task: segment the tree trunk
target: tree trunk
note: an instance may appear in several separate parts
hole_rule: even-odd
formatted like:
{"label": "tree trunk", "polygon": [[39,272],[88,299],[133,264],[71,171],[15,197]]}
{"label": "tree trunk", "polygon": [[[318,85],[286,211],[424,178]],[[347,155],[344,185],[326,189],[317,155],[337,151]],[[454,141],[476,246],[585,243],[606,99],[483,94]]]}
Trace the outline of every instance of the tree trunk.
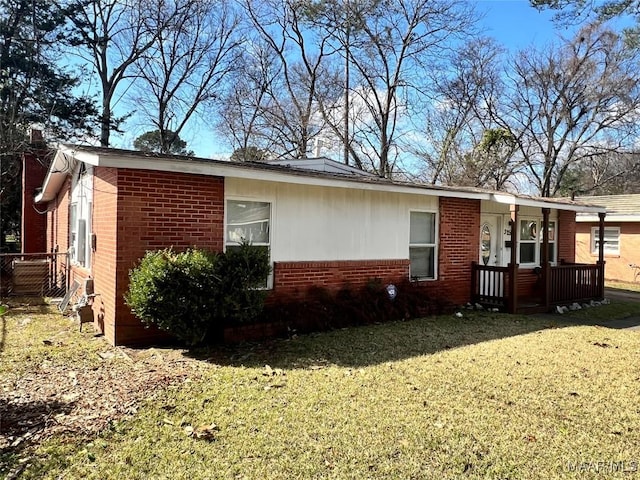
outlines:
{"label": "tree trunk", "polygon": [[102,113],[100,119],[101,126],[100,145],[103,147],[109,147],[110,133],[111,116],[110,99],[104,99],[103,104]]}

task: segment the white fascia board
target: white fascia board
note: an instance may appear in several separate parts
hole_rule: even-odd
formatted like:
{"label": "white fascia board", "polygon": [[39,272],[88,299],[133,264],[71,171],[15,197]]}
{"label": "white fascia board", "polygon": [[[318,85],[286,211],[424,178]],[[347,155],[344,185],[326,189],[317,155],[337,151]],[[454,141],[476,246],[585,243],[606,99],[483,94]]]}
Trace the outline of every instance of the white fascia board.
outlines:
{"label": "white fascia board", "polygon": [[87,152],[81,151],[71,151],[68,153],[72,154],[75,159],[93,166],[100,166],[100,156],[94,153]]}
{"label": "white fascia board", "polygon": [[56,153],[48,171],[42,186],[42,190],[34,199],[34,203],[39,203],[48,202],[55,199],[67,175],[72,171],[75,164],[75,160],[71,152],[59,149]]}
{"label": "white fascia board", "polygon": [[[631,215],[617,214],[613,213],[611,214],[607,214],[605,218],[605,223],[622,222],[622,223],[631,222],[640,222],[640,215]],[[590,223],[599,222],[599,217],[596,215],[576,215],[576,221],[580,223]]]}
{"label": "white fascia board", "polygon": [[218,161],[205,162],[182,160],[169,160],[154,158],[144,158],[136,156],[108,155],[100,155],[96,165],[106,167],[125,168],[173,172],[267,181],[305,185],[400,193],[485,200],[489,199],[489,194],[482,192],[473,192],[432,189],[416,186],[396,184],[373,183],[347,179],[326,177],[250,168],[235,164]]}
{"label": "white fascia board", "polygon": [[607,210],[604,207],[556,202],[549,200],[520,197],[511,194],[493,193],[491,198],[497,202],[497,203],[524,206],[528,206],[538,208],[550,208],[560,210],[565,210],[578,212],[595,213],[603,213]]}

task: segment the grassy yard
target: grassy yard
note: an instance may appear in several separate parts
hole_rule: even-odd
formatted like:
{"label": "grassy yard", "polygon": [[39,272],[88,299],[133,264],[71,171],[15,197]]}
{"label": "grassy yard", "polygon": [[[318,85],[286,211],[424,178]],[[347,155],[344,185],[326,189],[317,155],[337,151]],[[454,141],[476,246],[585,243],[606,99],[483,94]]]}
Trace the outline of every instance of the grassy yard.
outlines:
{"label": "grassy yard", "polygon": [[[116,413],[98,429],[71,428],[4,450],[5,473],[13,471],[14,478],[177,479],[400,478],[404,479],[479,478],[629,478],[630,474],[615,470],[640,468],[640,331],[619,330],[581,324],[582,317],[551,316],[529,317],[469,312],[462,317],[448,316],[348,329],[209,352],[192,353],[166,349],[133,350],[109,348],[91,333],[80,333],[69,322],[42,312],[11,311],[5,316],[0,372],[5,391],[0,391],[0,402],[10,406],[7,384],[19,385],[24,376],[36,378],[43,365],[51,371],[72,363],[78,389],[86,395],[92,387],[107,397],[116,384],[84,383],[90,372],[116,371],[109,377],[144,395],[128,396],[121,390],[114,401],[133,398],[135,409]],[[640,305],[616,302],[586,311],[603,318],[640,315]],[[141,387],[131,379],[162,373],[159,388],[152,388],[154,376]],[[85,398],[72,399],[63,417],[92,413],[74,410]],[[108,401],[92,410],[108,409]]]}

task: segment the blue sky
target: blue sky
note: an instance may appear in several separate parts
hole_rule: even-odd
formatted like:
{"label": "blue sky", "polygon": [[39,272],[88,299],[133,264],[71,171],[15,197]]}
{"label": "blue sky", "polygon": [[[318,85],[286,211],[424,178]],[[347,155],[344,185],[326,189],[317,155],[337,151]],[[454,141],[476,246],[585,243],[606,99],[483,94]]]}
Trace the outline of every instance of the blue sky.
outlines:
{"label": "blue sky", "polygon": [[532,7],[528,0],[480,0],[476,2],[478,11],[486,13],[481,23],[487,29],[483,32],[489,36],[493,37],[506,47],[515,50],[524,48],[534,44],[544,44],[556,39],[559,34],[570,35],[569,31],[565,28],[560,28],[553,24],[553,12],[547,10],[540,12]]}
{"label": "blue sky", "polygon": [[[486,27],[484,33],[495,38],[502,44],[511,50],[517,50],[533,45],[544,45],[563,37],[569,40],[580,25],[576,24],[570,27],[556,25],[553,21],[554,11],[547,10],[539,11],[531,6],[529,0],[470,0],[477,5],[478,10],[486,14],[480,23]],[[621,18],[612,23],[612,27],[617,30],[634,24],[633,19],[629,18]]]}
{"label": "blue sky", "polygon": [[[466,0],[476,6],[478,13],[483,15],[480,24],[482,34],[493,37],[501,44],[513,52],[534,45],[544,45],[558,39],[562,36],[570,39],[572,32],[577,26],[570,28],[558,26],[553,21],[554,11],[539,11],[531,7],[528,0]],[[230,155],[229,147],[220,143],[223,139],[218,136],[217,132],[211,131],[211,127],[201,124],[197,126],[197,120],[191,123],[190,127],[181,135],[198,156],[209,158],[224,158]],[[126,148],[131,148],[134,139],[146,129],[133,127],[122,137],[113,139]]]}

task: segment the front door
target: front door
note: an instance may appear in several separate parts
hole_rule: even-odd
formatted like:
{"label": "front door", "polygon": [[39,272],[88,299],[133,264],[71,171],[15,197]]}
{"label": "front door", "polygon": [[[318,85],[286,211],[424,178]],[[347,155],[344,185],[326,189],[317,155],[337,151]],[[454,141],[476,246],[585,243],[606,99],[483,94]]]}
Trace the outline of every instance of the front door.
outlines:
{"label": "front door", "polygon": [[502,264],[500,243],[502,238],[501,233],[501,217],[498,215],[481,215],[479,264],[487,266],[499,266]]}
{"label": "front door", "polygon": [[[501,228],[501,216],[497,215],[481,215],[479,255],[479,264],[484,266],[491,267],[501,266],[502,259],[501,256],[502,249],[501,244],[503,238]],[[501,272],[493,270],[486,270],[480,272],[478,285],[481,298],[491,301],[496,301],[504,296],[504,277]]]}

